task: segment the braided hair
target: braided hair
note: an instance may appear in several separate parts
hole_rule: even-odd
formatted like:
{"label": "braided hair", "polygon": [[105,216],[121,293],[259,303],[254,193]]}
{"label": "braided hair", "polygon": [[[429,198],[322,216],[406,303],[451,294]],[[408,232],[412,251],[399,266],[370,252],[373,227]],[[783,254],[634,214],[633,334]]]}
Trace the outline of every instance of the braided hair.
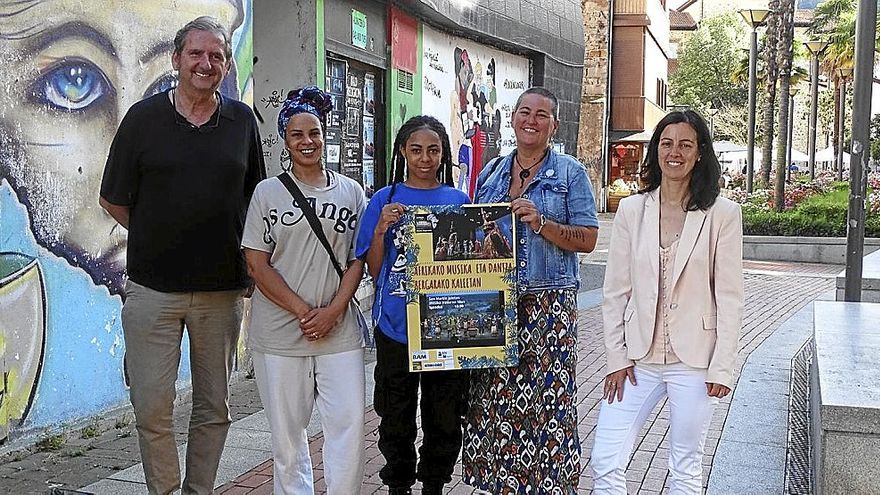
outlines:
{"label": "braided hair", "polygon": [[452,160],[450,140],[443,124],[433,117],[426,115],[419,115],[411,118],[402,125],[396,136],[393,147],[393,153],[389,175],[389,182],[391,189],[389,196],[389,203],[394,193],[397,184],[405,180],[406,160],[401,151],[406,145],[411,135],[418,130],[427,129],[436,133],[441,141],[442,150],[441,165],[437,173],[437,178],[440,183],[452,186],[453,182],[452,171]]}

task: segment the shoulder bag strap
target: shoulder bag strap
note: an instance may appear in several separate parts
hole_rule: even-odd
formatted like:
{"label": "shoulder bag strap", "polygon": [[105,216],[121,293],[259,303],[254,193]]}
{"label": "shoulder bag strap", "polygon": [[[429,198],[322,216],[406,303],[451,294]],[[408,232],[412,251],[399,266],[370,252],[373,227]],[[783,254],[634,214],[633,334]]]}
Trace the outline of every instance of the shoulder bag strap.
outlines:
{"label": "shoulder bag strap", "polygon": [[310,204],[300,189],[288,173],[284,172],[277,176],[277,177],[288,190],[299,206],[316,236],[327,252],[336,271],[341,279],[343,275],[343,271],[327,239],[315,210]]}

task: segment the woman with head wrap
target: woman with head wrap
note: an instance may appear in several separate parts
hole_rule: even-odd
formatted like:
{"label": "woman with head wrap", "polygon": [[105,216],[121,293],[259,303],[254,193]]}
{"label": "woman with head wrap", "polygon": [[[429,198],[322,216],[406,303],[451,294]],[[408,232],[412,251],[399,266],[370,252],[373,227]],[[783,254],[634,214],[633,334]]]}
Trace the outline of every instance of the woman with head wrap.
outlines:
{"label": "woman with head wrap", "polygon": [[[315,403],[320,413],[325,440],[323,448],[324,473],[329,495],[359,493],[363,476],[365,387],[363,339],[350,301],[362,277],[364,263],[354,257],[354,239],[366,202],[363,189],[357,182],[323,167],[324,119],[331,106],[330,97],[315,86],[291,91],[279,112],[278,129],[292,158],[289,176],[309,201],[301,206],[278,177],[266,179],[257,186],[248,211],[242,244],[250,273],[256,284],[248,343],[253,355],[258,388],[271,429],[274,464],[274,494],[313,494],[313,477],[306,430]],[[306,208],[314,209],[331,248],[344,271],[340,276],[305,216]]]}

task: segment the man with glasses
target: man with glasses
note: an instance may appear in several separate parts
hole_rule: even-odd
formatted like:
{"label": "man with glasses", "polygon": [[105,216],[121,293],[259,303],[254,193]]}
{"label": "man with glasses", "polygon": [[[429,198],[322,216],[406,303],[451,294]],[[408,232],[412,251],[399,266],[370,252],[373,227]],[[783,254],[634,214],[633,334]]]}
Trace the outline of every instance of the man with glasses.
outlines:
{"label": "man with glasses", "polygon": [[[242,316],[242,294],[250,284],[239,248],[247,205],[256,184],[266,176],[256,121],[249,106],[222,96],[217,90],[231,67],[231,39],[225,28],[211,17],[199,17],[180,29],[175,37],[172,64],[179,74],[177,87],[150,97],[132,106],[122,121],[112,143],[102,180],[100,204],[119,224],[128,229],[127,274],[122,320],[126,349],[126,370],[149,493],[211,494],[229,425],[228,384]],[[185,477],[182,485],[172,424],[173,406],[184,327],[189,337],[189,357],[192,373],[192,411],[189,427]]]}

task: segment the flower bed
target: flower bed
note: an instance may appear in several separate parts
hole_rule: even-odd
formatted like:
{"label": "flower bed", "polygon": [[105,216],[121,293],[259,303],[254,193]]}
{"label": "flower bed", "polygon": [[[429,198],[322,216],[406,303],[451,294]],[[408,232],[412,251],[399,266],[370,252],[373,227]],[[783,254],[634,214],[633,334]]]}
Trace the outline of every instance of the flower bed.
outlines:
{"label": "flower bed", "polygon": [[[835,182],[832,173],[818,175],[814,181],[798,180],[786,187],[785,196],[785,209],[782,213],[773,210],[773,199],[774,194],[772,190],[757,190],[750,194],[740,190],[726,191],[725,196],[740,203],[743,208],[743,226],[745,235],[801,236],[830,237],[847,236],[846,223],[849,195],[849,184],[845,182]],[[873,175],[869,177],[869,191],[866,203],[866,220],[865,233],[866,237],[880,237],[880,177]]]}

